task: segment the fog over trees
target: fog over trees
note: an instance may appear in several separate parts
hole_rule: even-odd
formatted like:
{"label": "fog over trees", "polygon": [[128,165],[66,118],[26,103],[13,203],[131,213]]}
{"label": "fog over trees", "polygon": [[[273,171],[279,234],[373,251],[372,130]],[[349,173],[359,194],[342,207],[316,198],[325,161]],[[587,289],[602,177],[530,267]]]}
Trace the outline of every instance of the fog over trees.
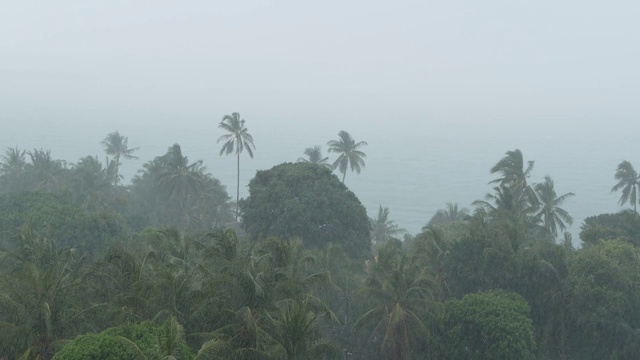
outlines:
{"label": "fog over trees", "polygon": [[637,169],[640,96],[640,2],[567,0],[351,1],[64,1],[3,1],[0,25],[0,360],[168,359],[295,360],[522,359],[640,359],[640,176]]}
{"label": "fog over trees", "polygon": [[[471,358],[504,359],[550,358],[571,359],[634,358],[640,340],[640,254],[640,218],[635,210],[637,177],[630,163],[624,160],[611,174],[613,191],[622,190],[620,204],[631,207],[615,214],[594,214],[581,224],[581,248],[574,248],[570,234],[563,232],[573,218],[561,205],[589,198],[566,191],[570,184],[555,184],[550,174],[539,178],[520,150],[510,150],[487,171],[500,176],[485,186],[489,192],[469,210],[451,202],[425,222],[421,232],[413,235],[398,227],[388,208],[380,204],[377,214],[369,214],[344,182],[347,170],[365,170],[361,146],[346,130],[328,144],[336,159],[323,158],[319,145],[305,149],[306,158],[258,171],[249,183],[248,196],[235,201],[203,161],[190,159],[178,143],[145,163],[128,184],[117,169],[123,159],[131,159],[138,148],[129,146],[129,138],[117,132],[109,133],[103,142],[106,157],[80,155],[77,163],[55,158],[49,150],[6,147],[0,163],[0,319],[0,357],[28,359],[150,358],[201,359],[447,359]],[[241,148],[253,154],[253,139],[237,113],[223,117],[222,154],[236,154],[236,172]]]}

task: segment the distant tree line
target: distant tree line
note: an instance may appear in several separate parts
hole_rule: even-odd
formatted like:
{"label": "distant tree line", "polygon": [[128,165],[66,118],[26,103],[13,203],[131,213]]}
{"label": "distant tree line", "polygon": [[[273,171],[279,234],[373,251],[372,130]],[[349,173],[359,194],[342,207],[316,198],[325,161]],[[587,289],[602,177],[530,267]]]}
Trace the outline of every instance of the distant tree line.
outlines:
{"label": "distant tree line", "polygon": [[[317,146],[306,150],[307,159],[259,171],[249,183],[249,197],[232,201],[223,185],[206,170],[202,161],[190,161],[177,143],[144,165],[129,185],[122,185],[121,162],[136,156],[127,139],[115,131],[102,142],[109,157],[105,163],[90,155],[74,163],[53,159],[49,151],[6,149],[0,168],[0,358],[15,359],[445,359],[634,359],[640,349],[640,220],[636,211],[638,176],[625,161],[616,170],[614,191],[622,190],[621,205],[630,202],[633,209],[588,217],[581,226],[582,247],[576,250],[565,228],[574,220],[561,206],[576,195],[569,192],[559,196],[550,175],[539,183],[531,182],[534,162],[525,162],[519,150],[510,151],[489,170],[496,175],[491,193],[473,203],[473,211],[451,204],[436,213],[415,236],[399,228],[383,205],[372,218],[344,183],[347,170],[360,171],[364,165],[362,148],[345,131],[327,145],[340,156],[330,165]],[[223,118],[222,154],[234,154],[239,175],[239,153],[255,149],[241,117],[236,113]]]}

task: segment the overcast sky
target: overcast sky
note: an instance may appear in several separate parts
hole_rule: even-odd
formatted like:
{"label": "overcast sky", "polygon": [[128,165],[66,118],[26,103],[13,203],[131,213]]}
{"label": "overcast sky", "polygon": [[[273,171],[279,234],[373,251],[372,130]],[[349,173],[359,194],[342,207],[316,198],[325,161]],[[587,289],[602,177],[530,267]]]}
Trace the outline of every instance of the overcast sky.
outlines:
{"label": "overcast sky", "polygon": [[640,76],[640,3],[636,1],[548,0],[526,1],[506,0],[386,1],[60,1],[5,1],[0,12],[0,121],[65,114],[68,109],[106,110],[134,113],[159,113],[186,116],[209,114],[217,118],[232,111],[268,118],[311,119],[335,118],[374,121],[469,121],[503,119],[638,119]]}

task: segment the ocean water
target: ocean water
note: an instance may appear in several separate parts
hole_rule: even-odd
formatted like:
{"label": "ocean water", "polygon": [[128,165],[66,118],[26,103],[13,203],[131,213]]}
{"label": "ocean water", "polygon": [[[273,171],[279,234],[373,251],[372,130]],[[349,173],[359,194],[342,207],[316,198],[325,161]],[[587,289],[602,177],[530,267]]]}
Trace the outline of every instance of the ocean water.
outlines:
{"label": "ocean water", "polygon": [[[247,185],[257,170],[266,169],[283,162],[293,162],[302,156],[305,148],[321,144],[325,153],[327,141],[335,139],[340,130],[347,130],[356,141],[367,141],[369,145],[362,149],[367,154],[366,165],[361,174],[347,173],[345,183],[358,197],[367,209],[369,216],[375,216],[379,205],[390,208],[390,218],[411,234],[417,234],[436,211],[449,202],[471,209],[471,203],[492,190],[490,169],[508,150],[521,149],[526,160],[535,160],[535,166],[530,181],[539,183],[546,174],[552,177],[559,195],[569,192],[576,193],[563,206],[576,220],[569,230],[574,235],[574,244],[579,245],[578,232],[585,217],[602,213],[619,211],[619,194],[609,192],[615,181],[613,176],[618,163],[627,159],[640,170],[640,155],[637,137],[640,126],[631,121],[572,121],[560,119],[556,121],[463,121],[455,122],[348,119],[308,119],[262,118],[252,115],[245,117],[247,126],[255,141],[256,148],[253,160],[246,153],[241,156],[241,197],[248,196]],[[100,141],[110,132],[116,130],[128,137],[130,147],[141,147],[137,153],[140,159],[124,162],[122,170],[126,183],[146,161],[163,154],[173,143],[179,143],[190,161],[202,160],[210,173],[226,185],[231,197],[235,194],[236,164],[233,156],[218,156],[220,145],[215,142],[222,133],[217,127],[221,117],[184,117],[161,114],[142,114],[138,118],[115,113],[103,113],[87,109],[74,112],[74,118],[64,117],[65,111],[21,117],[18,121],[7,119],[0,134],[0,147],[41,148],[51,150],[54,157],[73,163],[85,155],[105,156]],[[336,155],[326,154],[333,161]]]}

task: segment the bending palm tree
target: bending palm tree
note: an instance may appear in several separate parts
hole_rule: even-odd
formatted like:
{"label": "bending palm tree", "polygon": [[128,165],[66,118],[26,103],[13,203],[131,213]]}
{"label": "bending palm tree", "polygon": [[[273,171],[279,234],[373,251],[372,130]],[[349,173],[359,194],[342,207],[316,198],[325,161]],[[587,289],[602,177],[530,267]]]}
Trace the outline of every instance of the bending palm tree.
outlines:
{"label": "bending palm tree", "polygon": [[345,180],[347,168],[349,168],[359,174],[362,167],[366,166],[363,159],[367,155],[363,152],[357,149],[368,144],[364,141],[356,143],[348,132],[344,131],[339,131],[339,140],[333,140],[328,142],[329,147],[328,152],[334,152],[340,154],[332,166],[334,169],[338,168],[343,175],[342,182]]}
{"label": "bending palm tree", "polygon": [[232,115],[225,115],[219,125],[219,128],[226,130],[229,134],[222,135],[218,138],[217,142],[225,141],[220,151],[220,156],[224,154],[227,155],[233,152],[237,155],[237,186],[236,209],[236,223],[238,219],[239,185],[240,175],[239,165],[240,159],[240,153],[246,148],[247,151],[250,157],[253,158],[253,153],[252,148],[255,149],[252,136],[248,133],[248,129],[244,127],[245,120],[240,118],[239,113],[232,113]]}
{"label": "bending palm tree", "polygon": [[527,169],[524,169],[523,153],[518,149],[512,151],[507,151],[506,156],[493,166],[490,171],[492,173],[501,173],[502,177],[489,182],[492,183],[500,183],[500,185],[514,185],[518,184],[524,186],[527,184],[527,180],[534,166],[534,161],[528,161]]}
{"label": "bending palm tree", "polygon": [[634,212],[638,213],[636,207],[638,200],[637,193],[640,186],[640,177],[631,164],[627,161],[622,161],[618,166],[614,178],[619,181],[611,190],[612,192],[622,189],[622,194],[619,201],[619,205],[622,206],[627,202],[633,204]]}
{"label": "bending palm tree", "polygon": [[566,228],[565,223],[569,225],[573,224],[573,218],[569,215],[567,211],[559,207],[566,199],[575,195],[576,194],[570,192],[558,197],[555,192],[553,180],[547,175],[544,182],[535,185],[535,190],[538,196],[541,207],[535,216],[544,222],[544,228],[555,237],[558,232],[559,227],[563,232]]}
{"label": "bending palm tree", "polygon": [[399,228],[397,224],[393,221],[389,219],[389,208],[383,208],[380,204],[378,214],[376,218],[369,218],[370,228],[371,226],[371,238],[374,243],[379,243],[381,244],[395,238],[395,236],[402,234],[407,230]]}
{"label": "bending palm tree", "polygon": [[115,166],[115,176],[114,185],[118,185],[117,184],[120,178],[118,172],[121,157],[128,160],[134,160],[139,158],[132,154],[140,148],[128,148],[128,138],[121,135],[116,131],[107,135],[107,137],[100,143],[104,146],[106,154],[114,156]]}
{"label": "bending palm tree", "polygon": [[305,149],[304,154],[309,158],[299,158],[297,162],[301,162],[317,164],[331,169],[331,164],[327,163],[328,157],[323,157],[322,154],[321,148],[319,145],[315,145],[315,146]]}
{"label": "bending palm tree", "polygon": [[536,195],[534,190],[527,182],[527,181],[534,166],[534,161],[528,161],[526,169],[524,167],[523,153],[518,149],[511,151],[507,151],[506,156],[493,166],[490,171],[492,173],[499,173],[503,176],[490,182],[491,183],[499,183],[500,185],[515,188],[521,188],[532,206],[538,206]]}

